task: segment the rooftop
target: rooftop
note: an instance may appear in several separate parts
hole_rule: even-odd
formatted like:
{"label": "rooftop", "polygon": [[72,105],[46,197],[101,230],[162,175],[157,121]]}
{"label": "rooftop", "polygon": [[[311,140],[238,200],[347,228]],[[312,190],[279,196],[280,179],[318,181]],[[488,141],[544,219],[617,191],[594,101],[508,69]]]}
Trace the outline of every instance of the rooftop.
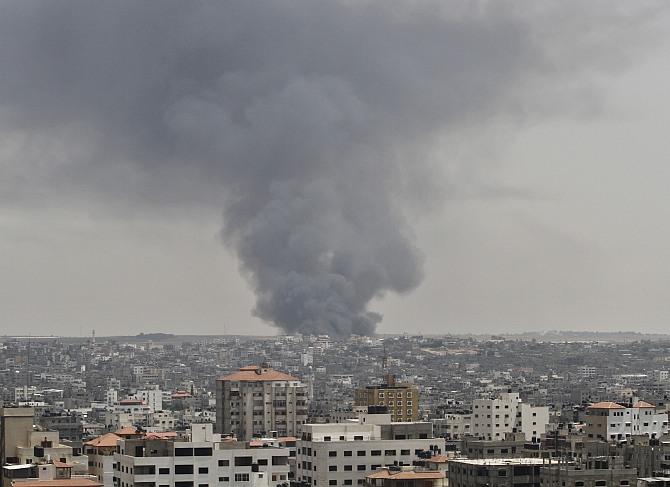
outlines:
{"label": "rooftop", "polygon": [[591,405],[586,409],[625,409],[625,407],[617,403],[610,401],[605,401],[603,402],[599,402]]}
{"label": "rooftop", "polygon": [[239,381],[243,382],[256,381],[298,381],[299,379],[290,375],[270,368],[266,368],[252,365],[240,368],[239,371],[223,377],[219,380],[230,381]]}

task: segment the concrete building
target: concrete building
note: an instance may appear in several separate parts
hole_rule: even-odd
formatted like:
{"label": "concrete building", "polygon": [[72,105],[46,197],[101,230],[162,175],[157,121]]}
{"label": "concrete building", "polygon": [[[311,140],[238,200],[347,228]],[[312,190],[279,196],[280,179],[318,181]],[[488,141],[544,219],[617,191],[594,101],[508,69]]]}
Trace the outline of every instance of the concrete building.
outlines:
{"label": "concrete building", "polygon": [[[17,447],[26,445],[29,440],[29,435],[33,428],[34,412],[33,408],[0,408],[0,452],[1,464],[14,464],[18,463]],[[4,480],[4,469],[0,469],[0,485]]]}
{"label": "concrete building", "polygon": [[355,390],[355,406],[360,406],[364,407],[373,406],[385,406],[391,414],[392,421],[407,422],[418,421],[419,417],[419,392],[417,387],[413,385],[396,382],[395,376],[388,374],[386,377],[386,382],[380,385],[369,386]]}
{"label": "concrete building", "polygon": [[638,435],[646,435],[652,438],[658,438],[668,433],[668,415],[664,413],[657,413],[655,406],[643,401],[638,401],[628,405],[607,401],[593,404],[586,409],[586,422],[585,431],[588,437],[608,441],[625,439]]}
{"label": "concrete building", "polygon": [[540,470],[545,460],[536,458],[509,458],[507,459],[454,459],[448,462],[449,487],[540,487]]}
{"label": "concrete building", "polygon": [[415,461],[441,453],[443,441],[434,438],[432,432],[432,424],[427,422],[404,423],[392,422],[390,414],[364,414],[356,421],[341,423],[319,424],[307,424],[303,426],[301,436],[297,443],[296,480],[317,487],[331,485],[362,485],[367,475],[385,467],[411,466]]}
{"label": "concrete building", "polygon": [[137,390],[134,395],[134,398],[140,400],[149,407],[151,412],[157,412],[163,410],[163,391],[160,390],[158,386],[154,386],[156,387],[141,390]]}
{"label": "concrete building", "polygon": [[504,438],[506,432],[523,432],[528,440],[539,439],[546,430],[549,419],[549,409],[545,406],[532,406],[521,401],[518,393],[507,392],[494,399],[477,399],[473,401],[472,435],[479,438],[492,440]]}
{"label": "concrete building", "polygon": [[637,470],[633,468],[627,468],[620,462],[616,462],[617,458],[599,457],[584,463],[573,464],[569,463],[557,463],[544,465],[540,470],[540,482],[543,487],[630,487],[637,485]]}
{"label": "concrete building", "polygon": [[106,434],[84,443],[84,451],[88,458],[89,474],[93,475],[106,487],[114,487],[114,456],[117,445],[121,437],[113,433]]}
{"label": "concrete building", "polygon": [[234,441],[221,441],[221,436],[212,432],[211,424],[195,426],[190,438],[185,440],[175,439],[162,439],[148,435],[142,438],[119,440],[118,453],[114,454],[116,487],[149,487],[164,486],[183,487],[228,486],[270,487],[281,486],[289,481],[288,449],[263,446],[255,448],[252,443],[245,443]]}
{"label": "concrete building", "polygon": [[216,399],[217,421],[217,432],[235,435],[240,441],[263,436],[297,436],[298,427],[306,422],[308,414],[307,386],[301,383],[299,379],[287,374],[268,368],[256,366],[247,366],[234,373],[217,380]]}

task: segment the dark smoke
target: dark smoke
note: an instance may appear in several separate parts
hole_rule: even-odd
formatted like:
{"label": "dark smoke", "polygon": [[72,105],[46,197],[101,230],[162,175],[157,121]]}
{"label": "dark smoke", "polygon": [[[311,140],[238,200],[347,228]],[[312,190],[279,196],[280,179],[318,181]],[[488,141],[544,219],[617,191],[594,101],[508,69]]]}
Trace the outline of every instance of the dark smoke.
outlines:
{"label": "dark smoke", "polygon": [[[234,250],[257,297],[256,314],[287,332],[320,333],[341,336],[373,333],[382,316],[368,310],[369,302],[389,291],[404,293],[414,289],[422,280],[422,256],[415,246],[405,210],[407,200],[432,192],[435,174],[424,161],[425,153],[433,151],[441,134],[471,128],[501,113],[521,113],[543,74],[559,80],[558,66],[540,41],[547,9],[521,9],[517,2],[347,1],[107,2],[37,1],[4,2],[0,19],[0,131],[18,141],[19,154],[8,156],[1,198],[6,202],[33,198],[38,193],[99,197],[141,205],[224,205],[223,241]],[[585,18],[577,2],[569,15],[550,17],[569,32],[574,20]]]}

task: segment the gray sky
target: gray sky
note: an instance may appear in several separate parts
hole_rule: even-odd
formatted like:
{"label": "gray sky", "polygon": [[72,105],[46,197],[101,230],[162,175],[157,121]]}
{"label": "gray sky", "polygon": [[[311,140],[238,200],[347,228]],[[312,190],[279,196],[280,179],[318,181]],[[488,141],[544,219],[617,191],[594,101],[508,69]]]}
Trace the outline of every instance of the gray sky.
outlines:
{"label": "gray sky", "polygon": [[273,2],[271,7],[248,3],[129,2],[103,6],[85,2],[18,2],[3,3],[0,19],[0,63],[13,67],[0,77],[0,301],[2,333],[69,334],[134,334],[139,332],[228,333],[274,333],[273,319],[289,330],[371,331],[377,322],[378,332],[454,333],[562,329],[666,331],[670,312],[670,233],[667,226],[670,145],[664,130],[670,123],[669,11],[650,2],[397,2]]}

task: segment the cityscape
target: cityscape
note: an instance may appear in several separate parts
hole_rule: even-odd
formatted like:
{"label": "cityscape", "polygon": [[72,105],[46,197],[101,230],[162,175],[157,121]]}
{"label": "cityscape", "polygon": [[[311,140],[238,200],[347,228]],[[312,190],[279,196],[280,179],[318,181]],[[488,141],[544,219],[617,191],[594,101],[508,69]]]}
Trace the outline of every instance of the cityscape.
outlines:
{"label": "cityscape", "polygon": [[670,341],[634,334],[551,333],[548,339],[498,335],[480,336],[436,336],[404,335],[333,339],[327,336],[282,335],[270,337],[143,334],[131,337],[96,337],[94,331],[89,338],[45,337],[4,337],[0,351],[3,407],[0,412],[4,486],[47,487],[58,485],[129,487],[244,485],[284,486],[357,485],[482,487],[487,485],[532,487],[553,486],[587,487],[636,485],[657,486],[670,481]]}
{"label": "cityscape", "polygon": [[0,487],[670,487],[670,0],[0,0]]}

